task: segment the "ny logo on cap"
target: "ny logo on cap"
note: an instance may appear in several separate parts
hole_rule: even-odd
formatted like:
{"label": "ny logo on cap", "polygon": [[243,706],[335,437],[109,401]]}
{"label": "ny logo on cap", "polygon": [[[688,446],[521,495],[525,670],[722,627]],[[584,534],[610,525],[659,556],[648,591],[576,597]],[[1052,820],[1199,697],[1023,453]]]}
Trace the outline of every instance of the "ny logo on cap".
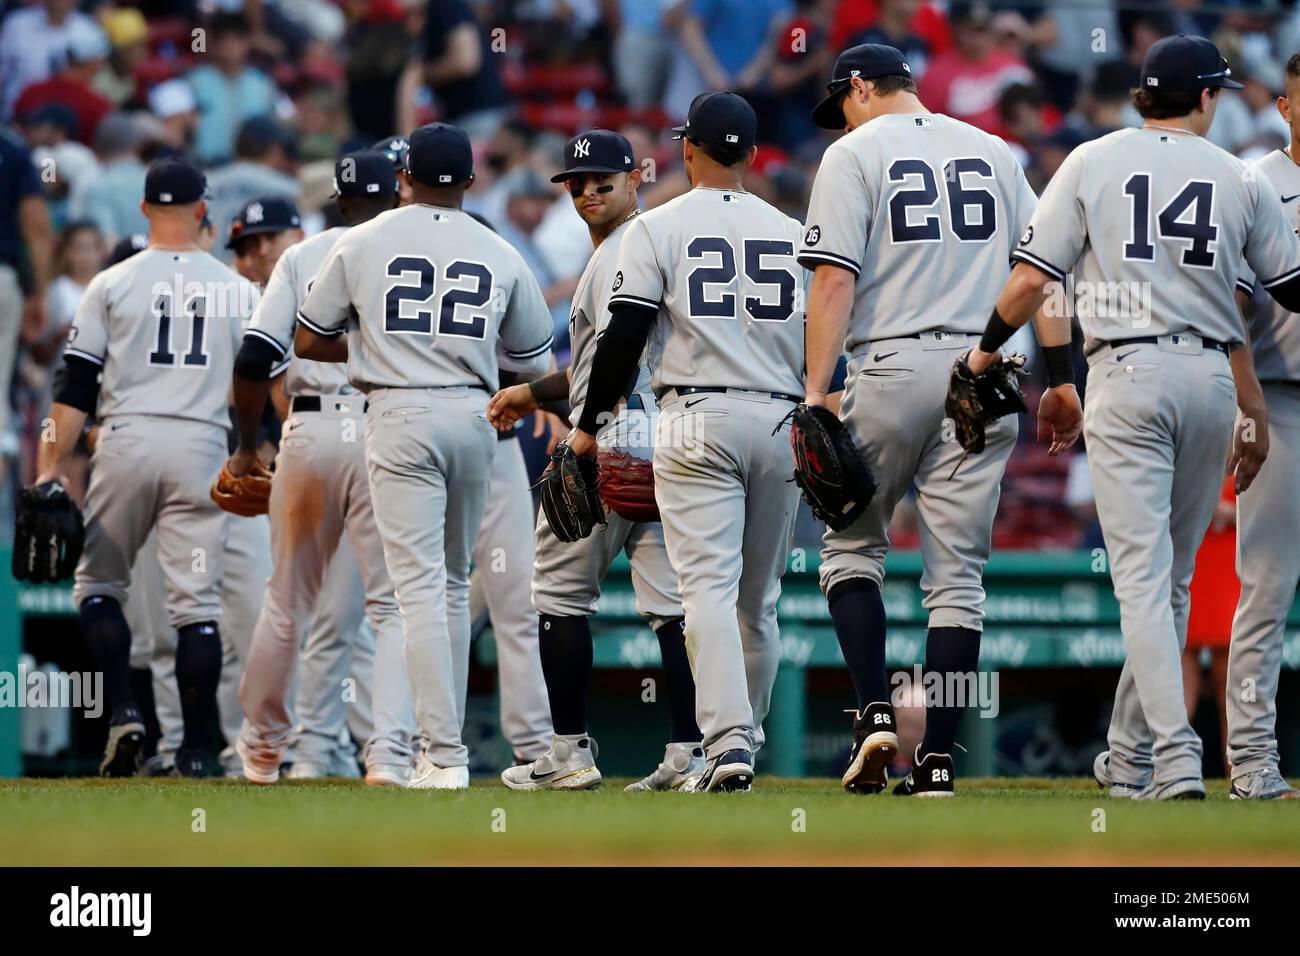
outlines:
{"label": "ny logo on cap", "polygon": [[264,218],[264,211],[261,203],[253,203],[248,208],[246,214],[246,221],[250,224],[262,222]]}
{"label": "ny logo on cap", "polygon": [[589,156],[590,143],[588,139],[582,139],[574,143],[574,158],[585,158]]}

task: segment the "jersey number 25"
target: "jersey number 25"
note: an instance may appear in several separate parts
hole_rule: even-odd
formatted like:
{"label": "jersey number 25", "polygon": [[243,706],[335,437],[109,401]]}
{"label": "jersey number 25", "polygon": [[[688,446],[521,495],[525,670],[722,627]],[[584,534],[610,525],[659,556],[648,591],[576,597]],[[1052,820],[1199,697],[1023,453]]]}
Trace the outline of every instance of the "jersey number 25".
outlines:
{"label": "jersey number 25", "polygon": [[[789,240],[747,239],[742,242],[744,273],[757,294],[744,296],[744,310],[756,321],[785,322],[793,313],[797,278],[789,266],[772,266],[768,258],[782,257],[793,264],[794,244]],[[692,239],[686,249],[688,261],[704,263],[695,267],[687,277],[690,318],[738,318],[736,296],[731,290],[711,296],[708,286],[730,286],[738,276],[735,248],[727,238],[705,236]]]}

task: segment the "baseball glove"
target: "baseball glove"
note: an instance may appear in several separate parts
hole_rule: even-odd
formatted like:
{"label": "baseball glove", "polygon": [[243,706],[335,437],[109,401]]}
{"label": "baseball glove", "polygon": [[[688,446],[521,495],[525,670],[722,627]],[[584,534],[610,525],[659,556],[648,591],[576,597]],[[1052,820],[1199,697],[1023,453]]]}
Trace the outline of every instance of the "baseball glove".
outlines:
{"label": "baseball glove", "polygon": [[954,363],[945,404],[945,414],[953,421],[957,438],[966,454],[979,454],[984,450],[986,426],[1007,414],[1025,412],[1027,407],[1017,379],[1028,374],[1024,369],[1025,356],[1020,354],[1007,355],[978,375],[970,371],[964,354]]}
{"label": "baseball glove", "polygon": [[876,484],[870,469],[846,428],[836,415],[824,407],[800,404],[791,413],[791,442],[795,465],[794,479],[815,516],[834,530],[844,530],[860,516],[875,494]]}
{"label": "baseball glove", "polygon": [[255,461],[251,470],[244,476],[235,476],[229,470],[228,463],[223,464],[221,471],[212,486],[210,494],[213,501],[225,511],[241,516],[248,517],[266,514],[269,509],[269,501],[272,485],[272,473],[259,461]]}
{"label": "baseball glove", "polygon": [[589,536],[596,524],[606,524],[604,508],[598,492],[598,465],[594,458],[576,455],[565,442],[557,444],[548,465],[539,482],[541,490],[541,504],[553,533],[563,542],[572,542]]}
{"label": "baseball glove", "polygon": [[661,520],[655,496],[653,464],[648,460],[634,456],[624,451],[603,449],[598,452],[598,489],[601,498],[608,509],[629,520],[641,522],[656,522]]}
{"label": "baseball glove", "polygon": [[12,561],[13,576],[18,580],[39,583],[64,581],[72,576],[83,548],[84,538],[84,523],[78,507],[58,481],[47,481],[21,490],[16,505],[16,519]]}

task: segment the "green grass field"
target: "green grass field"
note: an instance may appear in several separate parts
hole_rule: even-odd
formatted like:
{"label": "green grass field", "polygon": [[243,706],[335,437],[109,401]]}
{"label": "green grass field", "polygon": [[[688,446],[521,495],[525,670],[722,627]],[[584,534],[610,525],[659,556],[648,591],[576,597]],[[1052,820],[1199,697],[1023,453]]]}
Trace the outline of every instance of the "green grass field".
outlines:
{"label": "green grass field", "polygon": [[[1221,782],[1204,803],[1139,804],[1106,799],[1090,780],[967,780],[954,800],[932,801],[846,795],[834,781],[762,779],[751,794],[624,794],[621,781],[607,780],[601,790],[579,793],[512,793],[488,779],[459,794],[375,789],[350,781],[279,784],[267,789],[234,782],[43,780],[0,782],[0,865],[176,865],[771,864],[1248,865],[1300,863],[1300,801],[1251,805],[1229,800]],[[1104,832],[1098,832],[1098,809],[1104,810]]]}

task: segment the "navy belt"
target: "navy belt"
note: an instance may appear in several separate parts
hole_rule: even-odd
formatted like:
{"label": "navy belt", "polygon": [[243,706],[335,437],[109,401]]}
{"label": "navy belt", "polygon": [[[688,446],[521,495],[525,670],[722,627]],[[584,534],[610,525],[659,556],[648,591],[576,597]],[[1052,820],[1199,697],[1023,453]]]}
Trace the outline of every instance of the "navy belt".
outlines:
{"label": "navy belt", "polygon": [[[733,387],[717,387],[683,386],[671,388],[679,396],[706,393],[728,393]],[[768,392],[769,396],[774,399],[787,401],[798,404],[803,402],[803,396],[777,392]],[[739,391],[760,391],[762,390],[746,389],[735,387]]]}
{"label": "navy belt", "polygon": [[[1107,341],[1104,346],[1115,348],[1140,344],[1158,344],[1159,340],[1157,336],[1145,336]],[[1231,345],[1225,342],[1201,337],[1201,342],[1203,347],[1217,350],[1230,357],[1232,349]]]}
{"label": "navy belt", "polygon": [[[320,396],[312,395],[306,395],[304,396],[296,396],[291,399],[291,412],[295,413],[302,412],[319,412],[322,408],[322,401]],[[363,401],[362,412],[368,410],[368,402]]]}

